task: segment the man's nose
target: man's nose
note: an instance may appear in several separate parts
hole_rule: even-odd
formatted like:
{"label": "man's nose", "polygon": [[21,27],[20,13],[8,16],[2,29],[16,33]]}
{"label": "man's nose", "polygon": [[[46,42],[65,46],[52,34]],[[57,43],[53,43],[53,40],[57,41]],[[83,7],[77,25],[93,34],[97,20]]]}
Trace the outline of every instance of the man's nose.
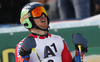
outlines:
{"label": "man's nose", "polygon": [[45,18],[45,16],[46,15],[42,14],[41,18]]}

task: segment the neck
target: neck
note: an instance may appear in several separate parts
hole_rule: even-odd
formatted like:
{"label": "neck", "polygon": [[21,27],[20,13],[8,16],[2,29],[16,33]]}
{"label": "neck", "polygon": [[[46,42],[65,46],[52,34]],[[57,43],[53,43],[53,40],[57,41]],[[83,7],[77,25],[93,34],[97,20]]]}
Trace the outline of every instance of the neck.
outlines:
{"label": "neck", "polygon": [[32,32],[30,33],[35,33],[39,35],[45,35],[49,32],[41,30],[33,28],[29,30]]}

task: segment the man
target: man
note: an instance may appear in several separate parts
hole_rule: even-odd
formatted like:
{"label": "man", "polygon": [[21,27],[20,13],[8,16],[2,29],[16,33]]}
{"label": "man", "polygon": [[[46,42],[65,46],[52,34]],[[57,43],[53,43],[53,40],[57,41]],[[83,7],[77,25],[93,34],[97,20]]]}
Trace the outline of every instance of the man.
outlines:
{"label": "man", "polygon": [[[80,58],[80,56],[74,57],[75,59],[73,59],[69,50],[68,49],[67,44],[63,38],[57,35],[51,34],[48,33],[49,23],[50,22],[47,14],[42,4],[38,2],[33,2],[26,4],[23,8],[21,12],[21,17],[20,21],[22,25],[23,24],[31,33],[30,35],[26,37],[21,41],[17,44],[15,52],[15,56],[16,62],[72,62],[70,61],[74,62],[77,61],[77,58]],[[75,42],[77,35],[74,35],[73,36],[73,40],[74,38],[73,42],[76,46],[77,48],[77,44],[85,45],[87,44],[87,40],[86,42],[85,40],[86,44],[81,43],[83,42],[78,42],[78,44],[76,40]],[[78,34],[78,37],[79,36],[83,38],[82,35]],[[77,51],[77,53],[79,53],[78,48],[76,49]],[[82,52],[83,54],[84,55],[85,50]],[[83,46],[86,50],[87,46],[86,47]],[[84,39],[86,40],[85,37]]]}
{"label": "man", "polygon": [[[57,2],[59,13],[60,19],[66,19],[79,18],[85,18],[90,17],[90,0],[56,0]],[[85,10],[85,11],[84,12],[84,10]]]}

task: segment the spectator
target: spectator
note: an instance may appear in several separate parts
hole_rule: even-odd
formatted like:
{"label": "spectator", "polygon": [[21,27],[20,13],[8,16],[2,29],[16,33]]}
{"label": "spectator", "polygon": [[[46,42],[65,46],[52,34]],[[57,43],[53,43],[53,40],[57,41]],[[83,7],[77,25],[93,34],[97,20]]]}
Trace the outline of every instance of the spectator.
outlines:
{"label": "spectator", "polygon": [[64,19],[73,18],[83,18],[91,16],[90,15],[90,8],[89,3],[90,5],[90,0],[58,0],[58,6],[60,19]]}
{"label": "spectator", "polygon": [[100,12],[100,0],[96,0],[96,14],[99,14]]}
{"label": "spectator", "polygon": [[90,0],[90,12],[91,16],[93,16],[100,13],[100,0]]}
{"label": "spectator", "polygon": [[96,15],[96,5],[95,7],[96,3],[96,0],[90,0],[90,16]]}

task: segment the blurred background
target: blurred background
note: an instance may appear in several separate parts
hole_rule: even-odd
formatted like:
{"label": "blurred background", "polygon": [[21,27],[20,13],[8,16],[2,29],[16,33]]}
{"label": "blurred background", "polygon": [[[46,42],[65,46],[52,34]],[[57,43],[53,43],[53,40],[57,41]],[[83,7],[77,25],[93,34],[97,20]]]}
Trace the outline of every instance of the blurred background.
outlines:
{"label": "blurred background", "polygon": [[50,19],[50,28],[49,33],[50,33],[62,36],[66,41],[68,44],[70,52],[71,51],[73,57],[75,53],[74,43],[73,45],[72,41],[72,34],[77,33],[82,33],[84,37],[86,37],[88,41],[88,54],[87,52],[85,58],[84,62],[100,62],[100,29],[100,0],[6,0],[0,0],[0,43],[0,62],[15,62],[15,58],[14,56],[15,52],[15,48],[18,42],[31,33],[21,25],[19,21],[20,19],[20,14],[22,7],[26,4],[30,2],[36,1],[41,2],[44,6],[47,12]]}

